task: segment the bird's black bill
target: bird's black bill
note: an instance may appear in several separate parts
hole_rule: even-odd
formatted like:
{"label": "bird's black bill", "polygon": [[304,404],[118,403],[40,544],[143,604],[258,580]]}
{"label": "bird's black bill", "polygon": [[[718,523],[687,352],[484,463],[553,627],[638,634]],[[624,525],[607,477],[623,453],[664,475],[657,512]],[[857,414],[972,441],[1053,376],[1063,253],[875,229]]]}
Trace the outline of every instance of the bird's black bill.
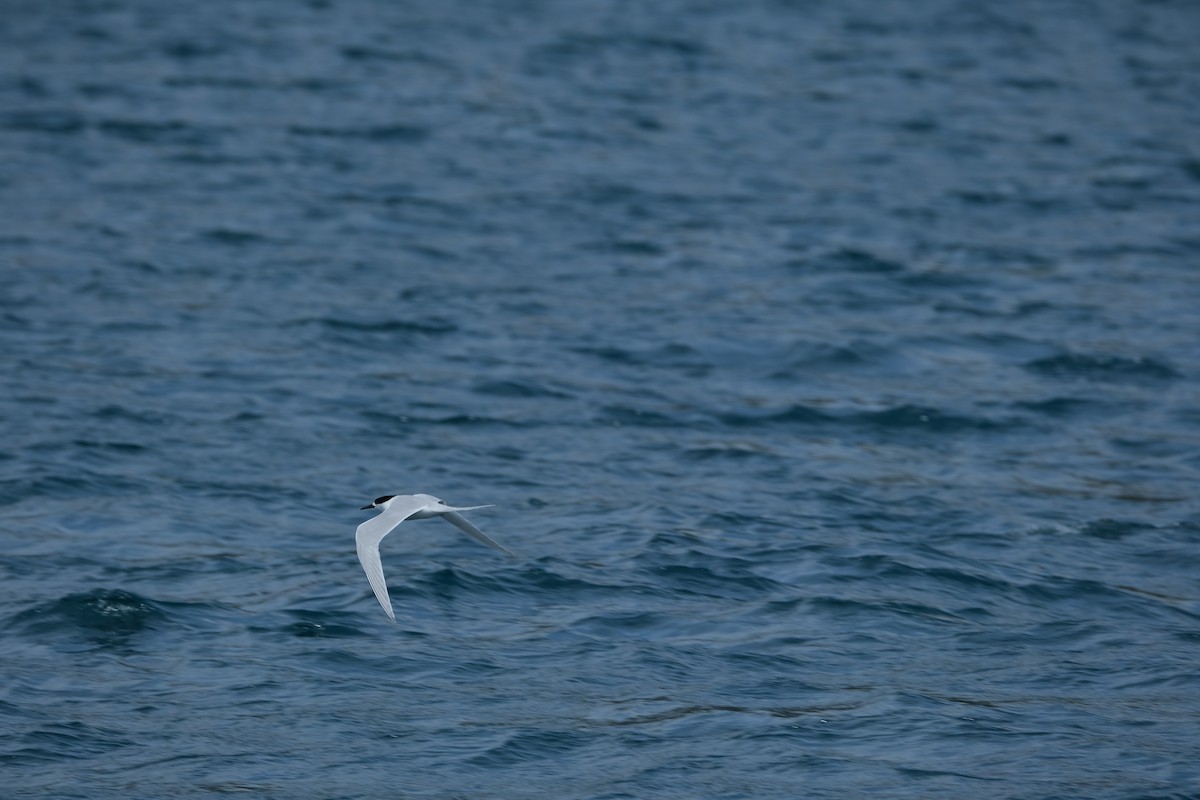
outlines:
{"label": "bird's black bill", "polygon": [[372,505],[363,506],[360,510],[368,510],[374,508],[374,507],[373,503]]}

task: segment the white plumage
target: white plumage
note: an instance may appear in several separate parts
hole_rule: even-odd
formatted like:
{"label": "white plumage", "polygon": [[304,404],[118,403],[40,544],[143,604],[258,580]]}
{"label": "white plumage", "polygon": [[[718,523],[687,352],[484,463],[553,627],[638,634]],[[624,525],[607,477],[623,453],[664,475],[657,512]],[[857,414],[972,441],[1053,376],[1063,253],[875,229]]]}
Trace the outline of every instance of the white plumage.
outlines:
{"label": "white plumage", "polygon": [[406,520],[441,516],[477,541],[513,556],[514,554],[487,536],[462,516],[459,512],[491,507],[487,505],[470,507],[450,507],[438,498],[425,494],[410,495],[391,495],[378,498],[364,509],[378,508],[382,511],[379,515],[359,525],[356,532],[356,544],[358,556],[376,597],[389,618],[394,622],[395,615],[391,605],[380,557],[379,548],[381,540]]}

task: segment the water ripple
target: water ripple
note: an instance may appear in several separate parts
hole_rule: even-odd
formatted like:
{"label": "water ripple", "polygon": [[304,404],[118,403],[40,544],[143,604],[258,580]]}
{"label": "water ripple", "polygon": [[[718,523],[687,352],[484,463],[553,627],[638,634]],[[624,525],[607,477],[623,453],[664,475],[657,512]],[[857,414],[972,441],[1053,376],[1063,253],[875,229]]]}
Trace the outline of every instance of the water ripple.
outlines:
{"label": "water ripple", "polygon": [[[101,3],[11,3],[0,27],[0,376],[0,662],[0,750],[7,796],[114,798],[135,796],[736,798],[1193,797],[1198,783],[1200,506],[1196,255],[1200,196],[1194,3],[1154,2],[1025,7],[957,2],[546,4],[334,2],[178,4],[112,0]],[[382,543],[397,624],[380,612],[352,545],[365,500],[396,490],[496,506],[471,517],[524,558],[501,558],[439,521],[407,521]]]}

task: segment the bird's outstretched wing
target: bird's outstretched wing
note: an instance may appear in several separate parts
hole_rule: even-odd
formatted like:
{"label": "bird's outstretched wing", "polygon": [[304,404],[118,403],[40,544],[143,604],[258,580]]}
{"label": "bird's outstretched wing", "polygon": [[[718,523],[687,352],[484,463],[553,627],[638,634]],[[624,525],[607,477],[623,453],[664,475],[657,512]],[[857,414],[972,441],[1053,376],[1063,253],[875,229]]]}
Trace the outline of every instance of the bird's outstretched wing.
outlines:
{"label": "bird's outstretched wing", "polygon": [[397,498],[385,511],[361,524],[356,528],[356,545],[358,557],[377,600],[390,619],[394,622],[396,618],[390,602],[379,551],[379,545],[383,538],[411,515],[427,507],[428,503],[424,499],[412,498],[403,503]]}
{"label": "bird's outstretched wing", "polygon": [[479,542],[512,556],[516,557],[516,554],[494,541],[456,511],[450,511],[445,513],[441,514],[442,517]]}

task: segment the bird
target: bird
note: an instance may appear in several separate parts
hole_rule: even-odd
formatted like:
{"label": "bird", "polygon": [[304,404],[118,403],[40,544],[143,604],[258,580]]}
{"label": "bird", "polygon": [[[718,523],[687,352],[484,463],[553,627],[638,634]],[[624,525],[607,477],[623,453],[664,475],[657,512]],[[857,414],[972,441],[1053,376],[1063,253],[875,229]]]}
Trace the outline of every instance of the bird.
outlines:
{"label": "bird", "polygon": [[439,498],[426,494],[408,495],[383,495],[360,510],[380,509],[380,514],[359,525],[356,530],[356,545],[358,557],[378,602],[392,622],[396,621],[385,581],[379,550],[381,540],[406,520],[424,519],[440,516],[479,542],[512,556],[516,554],[494,541],[462,516],[459,512],[475,510],[493,506],[451,507]]}

